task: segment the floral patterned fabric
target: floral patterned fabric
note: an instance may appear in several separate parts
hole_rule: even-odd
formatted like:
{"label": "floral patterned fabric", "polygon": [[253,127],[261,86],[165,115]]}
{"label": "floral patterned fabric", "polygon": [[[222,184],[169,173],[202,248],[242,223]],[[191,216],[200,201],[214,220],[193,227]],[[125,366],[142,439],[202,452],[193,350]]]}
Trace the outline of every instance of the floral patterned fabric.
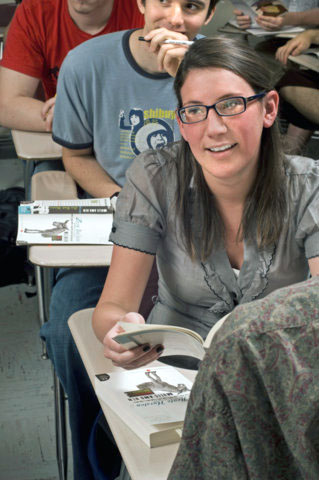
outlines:
{"label": "floral patterned fabric", "polygon": [[307,281],[277,290],[266,297],[237,307],[217,332],[202,363],[191,394],[185,421],[183,436],[178,453],[167,480],[241,480],[245,479],[264,480],[319,480],[319,276]]}

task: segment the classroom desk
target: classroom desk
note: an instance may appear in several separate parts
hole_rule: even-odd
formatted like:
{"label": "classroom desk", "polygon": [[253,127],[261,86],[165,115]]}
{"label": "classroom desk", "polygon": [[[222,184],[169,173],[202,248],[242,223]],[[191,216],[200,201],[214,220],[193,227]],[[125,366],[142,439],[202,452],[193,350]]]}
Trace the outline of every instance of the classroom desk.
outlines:
{"label": "classroom desk", "polygon": [[105,245],[101,246],[97,245],[35,245],[29,247],[29,260],[34,264],[43,267],[98,267],[110,265],[113,247],[112,245]]}
{"label": "classroom desk", "polygon": [[[102,408],[132,480],[166,480],[177,451],[179,444],[174,444],[153,448],[148,448],[122,421],[117,415],[110,410],[104,402],[99,400]],[[114,367],[110,361],[104,358],[103,353],[103,346],[96,338],[92,328],[91,321],[93,309],[87,309],[76,313],[70,317],[69,322],[70,329],[90,379],[94,388],[94,378],[95,374],[103,373],[122,369]],[[184,375],[193,380],[197,372],[188,370],[182,370]],[[154,366],[160,364],[159,362],[154,362]]]}
{"label": "classroom desk", "polygon": [[[113,246],[111,245],[104,246],[86,245],[35,245],[29,247],[28,252],[29,260],[35,265],[35,269],[38,299],[39,317],[41,325],[48,320],[49,303],[51,291],[50,267],[86,267],[105,266],[110,264]],[[48,171],[35,174],[32,178],[32,199],[65,199],[76,198],[77,194],[76,186],[73,180],[66,172],[58,171]],[[64,393],[55,372],[54,373],[54,388],[55,410],[56,438],[57,458],[60,480],[65,480],[67,475],[67,455],[66,428],[65,403]],[[43,358],[47,357],[45,344],[43,341]]]}
{"label": "classroom desk", "polygon": [[62,157],[62,147],[53,141],[51,133],[43,132],[34,132],[18,130],[11,130],[12,136],[17,155],[20,158],[26,160],[43,160],[58,159]]}
{"label": "classroom desk", "polygon": [[33,161],[46,160],[54,160],[62,158],[62,147],[53,141],[51,133],[41,132],[34,132],[18,130],[11,130],[13,141],[18,158],[26,161],[24,176],[24,185],[26,194],[26,198],[29,198],[29,192]]}

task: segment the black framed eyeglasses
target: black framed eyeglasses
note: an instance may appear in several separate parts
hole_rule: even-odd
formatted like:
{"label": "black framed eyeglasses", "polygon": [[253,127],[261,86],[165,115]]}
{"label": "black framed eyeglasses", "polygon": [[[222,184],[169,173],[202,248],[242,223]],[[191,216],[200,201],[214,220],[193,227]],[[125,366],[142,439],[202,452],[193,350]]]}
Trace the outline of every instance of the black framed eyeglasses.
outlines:
{"label": "black framed eyeglasses", "polygon": [[183,124],[190,124],[197,123],[203,121],[208,118],[208,113],[210,109],[214,109],[216,113],[220,116],[233,116],[238,115],[246,111],[247,103],[257,99],[261,99],[265,96],[267,92],[265,91],[249,97],[237,96],[227,98],[219,101],[214,104],[209,106],[205,105],[191,105],[177,109],[178,115]]}

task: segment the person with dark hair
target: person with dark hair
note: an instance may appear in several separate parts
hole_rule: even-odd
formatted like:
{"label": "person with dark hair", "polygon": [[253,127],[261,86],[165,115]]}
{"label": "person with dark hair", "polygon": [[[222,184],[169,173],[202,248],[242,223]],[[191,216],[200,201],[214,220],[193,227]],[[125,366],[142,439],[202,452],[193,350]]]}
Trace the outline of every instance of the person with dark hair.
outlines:
{"label": "person with dark hair", "polygon": [[[32,131],[51,131],[54,111],[57,82],[60,68],[67,53],[81,43],[98,36],[121,30],[143,26],[144,20],[137,6],[135,1],[119,0],[93,0],[82,2],[75,0],[24,0],[18,7],[8,30],[3,57],[0,64],[0,124],[5,127]],[[41,95],[35,96],[41,86]],[[59,163],[53,162],[59,167]]]}
{"label": "person with dark hair", "polygon": [[[137,154],[148,148],[147,140],[151,132],[164,130],[168,138],[179,139],[180,135],[175,116],[176,99],[173,88],[173,79],[169,73],[174,73],[189,45],[164,44],[167,39],[183,41],[197,40],[200,28],[212,19],[217,0],[129,0],[135,2],[144,17],[144,28],[113,33],[95,38],[76,47],[65,58],[59,76],[53,124],[53,139],[63,146],[63,161],[66,170],[83,190],[85,196],[109,197],[119,192],[124,184],[126,171]],[[51,295],[49,321],[41,327],[41,336],[46,342],[49,357],[68,397],[69,415],[72,437],[76,480],[88,480],[93,477],[87,456],[88,438],[99,409],[98,402],[69,329],[67,321],[72,314],[81,309],[95,307],[101,293],[107,273],[107,267],[63,268],[58,270]],[[145,304],[140,307],[145,316],[157,291],[157,276],[155,270],[145,293]]]}
{"label": "person with dark hair", "polygon": [[175,90],[178,100],[177,114],[182,140],[159,150],[148,150],[137,157],[127,173],[127,181],[119,196],[110,240],[114,243],[112,261],[102,294],[93,316],[93,329],[104,346],[104,355],[123,368],[137,368],[166,355],[162,345],[143,345],[127,351],[112,339],[122,329],[116,324],[119,320],[142,323],[146,320],[137,312],[155,255],[159,274],[159,287],[157,300],[148,318],[149,323],[179,325],[196,331],[204,338],[215,323],[238,305],[260,299],[279,288],[305,280],[310,275],[319,275],[319,167],[312,159],[285,156],[282,152],[276,117],[278,108],[278,94],[271,84],[271,74],[255,51],[236,39],[213,37],[196,40],[186,53],[175,78]]}

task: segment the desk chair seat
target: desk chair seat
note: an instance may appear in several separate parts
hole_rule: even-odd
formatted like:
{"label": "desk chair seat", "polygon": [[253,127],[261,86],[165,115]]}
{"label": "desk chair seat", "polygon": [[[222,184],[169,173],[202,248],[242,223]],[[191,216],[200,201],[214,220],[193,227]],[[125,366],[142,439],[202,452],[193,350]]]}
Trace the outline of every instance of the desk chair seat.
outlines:
{"label": "desk chair seat", "polygon": [[77,189],[76,184],[72,178],[67,172],[61,171],[50,171],[46,172],[40,172],[33,175],[31,182],[31,199],[52,200],[57,199],[61,200],[72,199],[77,199]]}

